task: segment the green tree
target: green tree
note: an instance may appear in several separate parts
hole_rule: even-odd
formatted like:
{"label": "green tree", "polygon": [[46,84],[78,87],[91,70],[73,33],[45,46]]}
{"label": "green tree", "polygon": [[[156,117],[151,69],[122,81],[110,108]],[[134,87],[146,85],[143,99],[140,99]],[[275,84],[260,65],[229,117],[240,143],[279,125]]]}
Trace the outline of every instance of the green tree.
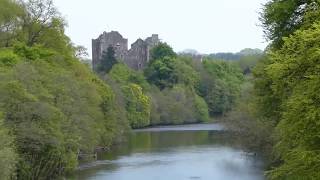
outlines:
{"label": "green tree", "polygon": [[12,44],[14,38],[15,39],[17,35],[17,33],[18,27],[22,25],[19,19],[23,16],[24,12],[22,7],[14,1],[12,0],[1,0],[0,3],[0,47],[7,47]]}
{"label": "green tree", "polygon": [[150,97],[145,94],[146,90],[149,90],[149,85],[141,73],[133,70],[124,64],[120,63],[114,65],[111,71],[105,76],[106,80],[110,82],[110,77],[113,82],[113,88],[117,88],[118,91],[120,90],[121,92],[117,92],[117,96],[121,96],[122,100],[122,104],[125,108],[127,118],[132,128],[139,128],[151,125],[150,124],[150,120],[151,102]]}
{"label": "green tree", "polygon": [[320,2],[317,0],[271,0],[264,5],[263,12],[261,13],[261,17],[262,25],[265,30],[265,34],[268,39],[269,40],[273,41],[273,45],[276,47],[280,47],[283,43],[282,37],[288,37],[292,34],[297,30],[301,28],[308,29],[315,21],[319,20],[320,14]]}
{"label": "green tree", "polygon": [[28,47],[21,44],[10,49],[0,50],[0,77],[3,81],[0,82],[0,107],[4,113],[5,124],[15,137],[15,144],[19,158],[19,163],[17,163],[18,173],[17,175],[18,179],[44,179],[57,176],[73,170],[77,165],[77,160],[78,152],[92,152],[97,146],[104,147],[108,147],[120,137],[128,125],[128,123],[120,118],[119,111],[116,105],[114,94],[109,86],[92,74],[89,69],[72,56],[67,56],[61,55],[52,50],[47,49],[40,46]]}
{"label": "green tree", "polygon": [[234,62],[234,63],[240,67],[244,75],[251,75],[252,72],[254,68],[260,60],[264,59],[263,54],[258,54],[256,55],[250,55],[242,56],[239,60]]}
{"label": "green tree", "polygon": [[279,122],[276,128],[277,145],[274,147],[278,157],[283,162],[269,172],[271,179],[320,179],[320,174],[317,168],[320,166],[319,155],[320,140],[319,137],[320,133],[319,120],[320,116],[319,103],[320,96],[317,92],[320,87],[319,66],[318,64],[320,56],[318,52],[320,47],[320,24],[316,23],[309,29],[296,31],[290,38],[284,38],[284,44],[282,48],[270,54],[271,63],[265,67],[268,76],[272,81],[272,90],[277,97],[281,100],[281,114]]}
{"label": "green tree", "polygon": [[194,94],[194,103],[195,115],[195,119],[200,122],[208,122],[209,120],[209,113],[208,106],[204,99],[196,94]]}
{"label": "green tree", "polygon": [[178,83],[178,77],[176,73],[175,74],[176,60],[167,56],[166,55],[163,59],[159,59],[152,61],[152,62],[145,70],[145,75],[148,81],[149,82],[158,86],[161,90],[167,87],[173,87],[173,85]]}
{"label": "green tree", "polygon": [[146,79],[141,72],[137,71],[135,71],[126,65],[122,63],[118,63],[113,66],[112,69],[107,76],[110,76],[115,82],[123,85],[125,84],[132,83],[137,84],[144,89],[142,90],[145,91],[149,89],[150,87]]}
{"label": "green tree", "polygon": [[188,88],[194,89],[199,85],[200,81],[200,74],[194,69],[192,67],[189,63],[191,62],[189,61],[193,61],[192,59],[181,57],[180,56],[176,58],[174,66],[174,73],[177,78],[177,82],[180,84],[183,84]]}
{"label": "green tree", "polygon": [[[76,48],[71,44],[69,39],[64,33],[65,23],[50,0],[12,1],[0,0],[1,9],[0,16],[0,36],[8,38],[3,46],[0,42],[0,109],[3,114],[3,120],[0,124],[0,134],[2,142],[0,148],[0,160],[2,165],[6,164],[6,167],[1,167],[1,177],[16,179],[54,179],[73,170],[78,165],[78,157],[83,153],[93,153],[96,147],[109,147],[114,143],[122,138],[129,126],[127,119],[122,117],[122,109],[117,107],[118,103],[113,90],[105,83],[96,76],[76,58]],[[7,24],[15,24],[9,29],[1,29]],[[16,13],[14,7],[23,12]]]}
{"label": "green tree", "polygon": [[151,53],[150,51],[151,57],[151,63],[154,60],[162,59],[166,57],[171,58],[175,58],[177,56],[175,52],[173,50],[168,44],[164,43],[159,43],[158,45],[151,49]]}
{"label": "green tree", "polygon": [[150,125],[150,112],[151,108],[150,99],[149,97],[143,94],[142,89],[141,87],[135,84],[130,84],[122,87],[124,95],[125,95],[126,104],[127,116],[129,121],[132,128],[139,128],[144,127]]}
{"label": "green tree", "polygon": [[191,89],[185,86],[180,84],[181,85],[176,85],[172,88],[167,88],[161,91],[156,89],[150,92],[152,98],[151,125],[177,124],[190,123],[203,122],[207,122],[209,118],[208,109],[207,105],[204,100],[200,97]]}
{"label": "green tree", "polygon": [[109,73],[109,72],[115,64],[119,63],[118,62],[115,56],[115,52],[113,47],[111,46],[109,47],[108,47],[106,52],[104,51],[102,55],[98,69],[99,72]]}
{"label": "green tree", "polygon": [[204,69],[201,70],[200,76],[201,78],[200,83],[197,87],[198,92],[206,101],[208,105],[209,111],[211,116],[218,115],[222,115],[226,113],[231,110],[235,103],[237,97],[239,96],[241,84],[243,81],[243,75],[240,70],[236,65],[231,62],[219,60],[204,60],[203,65]]}
{"label": "green tree", "polygon": [[185,85],[190,88],[194,88],[199,82],[199,78],[200,79],[199,75],[191,66],[186,63],[184,58],[181,57],[173,58],[167,56],[162,59],[155,60],[146,68],[144,73],[149,83],[153,84],[157,86],[162,90],[166,88],[172,88],[174,85],[179,84],[185,84]]}

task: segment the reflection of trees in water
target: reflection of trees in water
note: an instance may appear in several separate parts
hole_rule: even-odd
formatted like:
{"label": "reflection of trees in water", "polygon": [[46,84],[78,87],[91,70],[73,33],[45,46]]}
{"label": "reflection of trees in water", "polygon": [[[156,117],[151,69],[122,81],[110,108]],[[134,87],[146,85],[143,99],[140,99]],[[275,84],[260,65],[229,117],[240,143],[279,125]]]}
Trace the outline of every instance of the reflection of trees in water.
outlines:
{"label": "reflection of trees in water", "polygon": [[119,156],[134,153],[161,151],[169,148],[189,146],[204,145],[211,145],[232,147],[238,149],[242,149],[246,150],[245,144],[235,136],[228,132],[224,131],[165,131],[161,132],[137,132],[130,134],[127,142],[116,146],[112,149],[112,151],[99,154],[98,159],[116,160]]}
{"label": "reflection of trees in water", "polygon": [[164,149],[174,147],[192,146],[199,145],[231,145],[232,143],[230,140],[231,137],[226,133],[222,131],[168,131],[164,132],[140,132],[132,133],[128,138],[128,142],[119,146],[114,148],[112,152],[106,153],[101,157],[104,159],[112,159],[116,156],[127,154],[134,152],[147,152]]}
{"label": "reflection of trees in water", "polygon": [[[117,171],[118,168],[122,167],[121,162],[123,156],[129,156],[136,153],[140,153],[144,156],[142,157],[137,156],[139,160],[141,158],[148,158],[143,155],[150,153],[164,153],[169,152],[172,150],[180,149],[185,150],[191,149],[196,146],[204,146],[222,148],[230,149],[243,151],[244,148],[241,142],[235,136],[230,133],[226,131],[161,131],[159,132],[135,132],[130,135],[127,142],[120,145],[114,147],[111,152],[101,153],[98,157],[99,159],[104,161],[98,161],[98,164],[92,163],[95,168],[91,168],[84,170],[82,170],[80,174],[84,175],[84,177],[77,177],[74,179],[84,179],[85,176],[89,177],[92,175],[97,174],[98,171]],[[219,162],[219,166],[223,166],[223,168],[232,172],[239,172],[243,169],[237,169],[239,166],[232,161],[222,161],[224,162]],[[246,158],[246,153],[243,153],[243,157],[237,157],[240,158]],[[146,163],[156,163],[153,161],[146,161]],[[224,154],[228,152],[224,151],[220,152]],[[121,161],[120,164],[114,162],[118,162],[117,160]],[[253,159],[248,159],[249,163]],[[212,156],[213,155],[209,153],[208,156]],[[256,157],[247,157],[250,158],[258,158]],[[135,160],[134,162],[136,166],[137,165]],[[256,165],[260,167],[260,164]],[[216,156],[221,156],[216,154]]]}

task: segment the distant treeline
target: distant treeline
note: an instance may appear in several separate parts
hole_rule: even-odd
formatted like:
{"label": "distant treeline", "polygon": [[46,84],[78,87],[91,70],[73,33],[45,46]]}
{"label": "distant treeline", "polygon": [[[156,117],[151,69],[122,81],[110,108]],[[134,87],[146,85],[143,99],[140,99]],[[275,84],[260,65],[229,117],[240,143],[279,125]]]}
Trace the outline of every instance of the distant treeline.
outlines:
{"label": "distant treeline", "polygon": [[237,53],[233,53],[223,52],[215,53],[207,55],[206,57],[213,59],[228,60],[239,60],[243,58],[243,57],[250,56],[258,56],[263,54],[263,51],[259,49],[254,49],[246,48]]}

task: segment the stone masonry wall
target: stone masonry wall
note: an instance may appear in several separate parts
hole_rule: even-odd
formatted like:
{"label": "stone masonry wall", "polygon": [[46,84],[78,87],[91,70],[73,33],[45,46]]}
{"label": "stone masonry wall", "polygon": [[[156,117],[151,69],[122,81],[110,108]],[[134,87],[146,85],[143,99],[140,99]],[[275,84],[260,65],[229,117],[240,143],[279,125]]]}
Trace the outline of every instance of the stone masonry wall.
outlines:
{"label": "stone masonry wall", "polygon": [[97,69],[101,59],[103,52],[107,50],[108,47],[112,46],[115,50],[116,58],[122,61],[126,64],[131,68],[137,70],[141,70],[145,68],[150,59],[150,50],[160,42],[158,35],[154,34],[150,37],[145,40],[139,39],[131,45],[131,49],[128,51],[128,40],[122,37],[120,33],[116,31],[112,31],[108,33],[105,32],[99,36],[99,38],[92,40],[92,64],[94,69]]}

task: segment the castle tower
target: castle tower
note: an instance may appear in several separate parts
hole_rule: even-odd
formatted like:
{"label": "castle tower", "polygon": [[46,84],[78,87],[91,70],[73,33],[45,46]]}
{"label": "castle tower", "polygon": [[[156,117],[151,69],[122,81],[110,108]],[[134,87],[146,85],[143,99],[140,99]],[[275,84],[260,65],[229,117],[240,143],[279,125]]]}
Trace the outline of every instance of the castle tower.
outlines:
{"label": "castle tower", "polygon": [[147,38],[145,41],[147,44],[147,64],[150,60],[150,50],[161,42],[160,41],[158,34],[152,34],[152,36]]}
{"label": "castle tower", "polygon": [[116,31],[111,31],[110,33],[105,32],[99,36],[99,38],[92,40],[92,66],[95,71],[100,63],[103,52],[107,50],[110,46],[114,48],[116,57],[117,59],[121,60],[131,68],[136,70],[140,70],[144,69],[147,65],[150,59],[150,50],[160,42],[160,40],[157,34],[153,34],[152,36],[145,39],[146,40],[139,39],[131,45],[131,49],[128,51],[128,40],[122,37],[120,33]]}
{"label": "castle tower", "polygon": [[116,58],[119,59],[124,60],[126,56],[128,49],[128,40],[124,38],[123,37],[119,32],[115,31],[108,32],[110,33],[105,32],[98,37],[100,38],[94,39],[92,41],[92,59],[93,69],[96,69],[100,63],[100,60],[104,51],[106,51],[109,46],[113,47],[115,51]]}

